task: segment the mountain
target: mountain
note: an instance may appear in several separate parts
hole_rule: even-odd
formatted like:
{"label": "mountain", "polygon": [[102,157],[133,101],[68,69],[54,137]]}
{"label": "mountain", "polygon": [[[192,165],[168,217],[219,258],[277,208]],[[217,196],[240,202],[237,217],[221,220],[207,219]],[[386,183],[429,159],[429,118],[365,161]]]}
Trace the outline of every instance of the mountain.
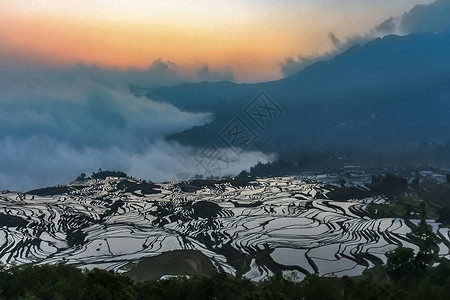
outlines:
{"label": "mountain", "polygon": [[[449,160],[450,101],[450,32],[396,36],[392,35],[377,39],[362,46],[356,45],[330,60],[315,63],[293,76],[280,80],[255,84],[237,84],[229,82],[206,82],[151,89],[129,87],[134,94],[169,103],[191,111],[210,111],[216,114],[215,120],[209,124],[191,129],[171,137],[180,142],[201,147],[214,139],[224,147],[229,145],[219,137],[237,117],[252,130],[256,139],[247,148],[286,155],[295,152],[307,155],[321,153],[329,157],[348,157],[357,162],[389,157],[396,162],[399,158],[414,162],[419,157],[428,160]],[[268,119],[263,129],[246,111],[260,91],[264,91],[280,109],[279,117]]]}

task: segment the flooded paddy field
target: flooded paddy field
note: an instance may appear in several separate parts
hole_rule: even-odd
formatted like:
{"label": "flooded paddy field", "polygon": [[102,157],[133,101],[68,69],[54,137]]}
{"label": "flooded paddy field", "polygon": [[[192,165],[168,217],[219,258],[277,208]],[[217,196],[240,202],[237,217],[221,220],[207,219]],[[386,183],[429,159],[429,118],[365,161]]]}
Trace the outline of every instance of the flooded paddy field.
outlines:
{"label": "flooded paddy field", "polygon": [[[235,186],[225,181],[204,185],[177,182],[153,184],[137,179],[125,179],[91,180],[23,193],[4,191],[0,193],[0,261],[7,265],[34,263],[42,264],[64,262],[84,268],[101,268],[124,272],[129,271],[141,260],[173,251],[202,253],[217,271],[256,280],[260,280],[277,273],[299,277],[315,273],[327,276],[359,275],[366,269],[386,261],[385,253],[401,245],[419,251],[418,246],[407,236],[411,231],[410,223],[401,218],[377,218],[367,210],[369,203],[388,204],[388,199],[381,193],[372,193],[368,185],[371,179],[369,174],[356,170],[344,179],[334,174],[306,174],[294,177],[258,178],[243,186]],[[449,229],[433,223],[433,227],[441,240],[439,244],[439,256],[449,257]],[[362,191],[354,193],[359,197],[343,197],[334,190],[344,188]],[[424,176],[438,176],[425,172]]]}

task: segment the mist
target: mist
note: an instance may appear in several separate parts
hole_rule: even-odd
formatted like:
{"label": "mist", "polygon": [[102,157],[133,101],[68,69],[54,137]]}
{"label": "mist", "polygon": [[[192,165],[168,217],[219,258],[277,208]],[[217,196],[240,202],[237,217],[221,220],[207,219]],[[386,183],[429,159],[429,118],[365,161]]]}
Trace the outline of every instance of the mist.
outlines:
{"label": "mist", "polygon": [[[218,78],[221,73],[203,66],[186,79],[189,74],[177,72],[178,66],[158,60],[146,72],[133,70],[125,71],[104,70],[98,67],[81,65],[65,68],[24,67],[3,63],[0,74],[0,189],[24,191],[34,188],[72,182],[82,171],[88,174],[100,168],[125,171],[132,176],[155,181],[171,180],[179,174],[201,174],[206,173],[194,158],[199,149],[166,140],[166,136],[187,130],[195,126],[201,126],[213,120],[214,115],[210,113],[194,113],[182,110],[168,103],[133,96],[128,91],[128,84],[169,85],[184,81],[194,81],[213,77]],[[232,158],[224,171],[217,175],[232,175],[260,161],[267,161],[272,157],[258,152],[248,152]]]}

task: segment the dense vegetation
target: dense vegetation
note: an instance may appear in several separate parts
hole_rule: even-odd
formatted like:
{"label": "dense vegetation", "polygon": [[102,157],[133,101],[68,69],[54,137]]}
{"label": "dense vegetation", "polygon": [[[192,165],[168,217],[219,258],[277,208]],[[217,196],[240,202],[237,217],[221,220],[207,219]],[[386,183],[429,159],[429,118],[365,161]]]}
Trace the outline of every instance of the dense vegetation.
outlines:
{"label": "dense vegetation", "polygon": [[100,168],[97,172],[93,172],[90,178],[85,173],[81,173],[75,180],[76,181],[82,181],[90,179],[105,179],[108,177],[110,177],[127,178],[128,176],[125,172],[119,171],[115,171],[103,170]]}
{"label": "dense vegetation", "polygon": [[0,269],[0,299],[165,299],[281,299],[441,299],[447,299],[450,292],[450,261],[444,260],[437,267],[424,269],[421,264],[417,264],[412,250],[405,248],[398,248],[388,254],[388,265],[366,271],[364,275],[355,277],[327,278],[312,275],[299,282],[276,276],[263,282],[255,283],[245,279],[236,278],[223,274],[210,278],[176,278],[168,280],[153,281],[137,284],[131,281],[128,277],[109,271],[94,269],[87,272],[65,264],[53,265],[26,265]]}
{"label": "dense vegetation", "polygon": [[[441,183],[421,181],[419,177],[415,178],[410,184],[403,183],[398,179],[390,179],[391,193],[386,193],[386,186],[378,190],[385,195],[389,196],[390,205],[370,205],[371,212],[377,211],[376,215],[379,217],[399,217],[407,219],[433,219],[445,225],[450,225],[450,176],[447,174],[447,182]],[[371,186],[371,191],[377,191],[377,189]]]}
{"label": "dense vegetation", "polygon": [[247,171],[243,170],[237,176],[233,177],[227,177],[217,178],[211,177],[204,180],[202,176],[196,175],[195,179],[187,181],[180,182],[178,185],[181,190],[185,192],[194,192],[201,189],[205,187],[216,187],[222,184],[229,184],[235,187],[243,187],[248,185],[251,181],[255,179],[255,177],[250,175]]}

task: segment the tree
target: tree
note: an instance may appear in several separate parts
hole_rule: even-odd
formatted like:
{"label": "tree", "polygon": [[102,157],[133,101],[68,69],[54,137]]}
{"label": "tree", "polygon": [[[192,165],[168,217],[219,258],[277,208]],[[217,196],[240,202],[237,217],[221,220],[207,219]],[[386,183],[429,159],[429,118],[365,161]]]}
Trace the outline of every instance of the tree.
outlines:
{"label": "tree", "polygon": [[400,277],[409,272],[415,267],[414,260],[414,253],[413,249],[401,246],[387,253],[386,252],[387,260],[387,265],[386,265],[388,273],[389,274],[394,277]]}
{"label": "tree", "polygon": [[426,223],[426,205],[423,201],[419,204],[421,211],[421,220],[419,224],[412,232],[412,234],[420,239],[420,249],[423,255],[420,260],[422,263],[422,268],[426,268],[428,264],[429,260],[429,253],[432,247],[437,245],[437,238],[433,231],[431,226]]}
{"label": "tree", "polygon": [[128,177],[127,173],[120,171],[115,171],[103,170],[100,168],[98,172],[93,172],[91,178],[94,179],[107,179],[105,178],[110,177],[127,178]]}
{"label": "tree", "polygon": [[75,181],[84,181],[86,178],[86,174],[85,173],[81,173],[76,179]]}
{"label": "tree", "polygon": [[439,215],[438,221],[444,224],[450,225],[450,207],[442,207],[438,212],[438,217]]}

